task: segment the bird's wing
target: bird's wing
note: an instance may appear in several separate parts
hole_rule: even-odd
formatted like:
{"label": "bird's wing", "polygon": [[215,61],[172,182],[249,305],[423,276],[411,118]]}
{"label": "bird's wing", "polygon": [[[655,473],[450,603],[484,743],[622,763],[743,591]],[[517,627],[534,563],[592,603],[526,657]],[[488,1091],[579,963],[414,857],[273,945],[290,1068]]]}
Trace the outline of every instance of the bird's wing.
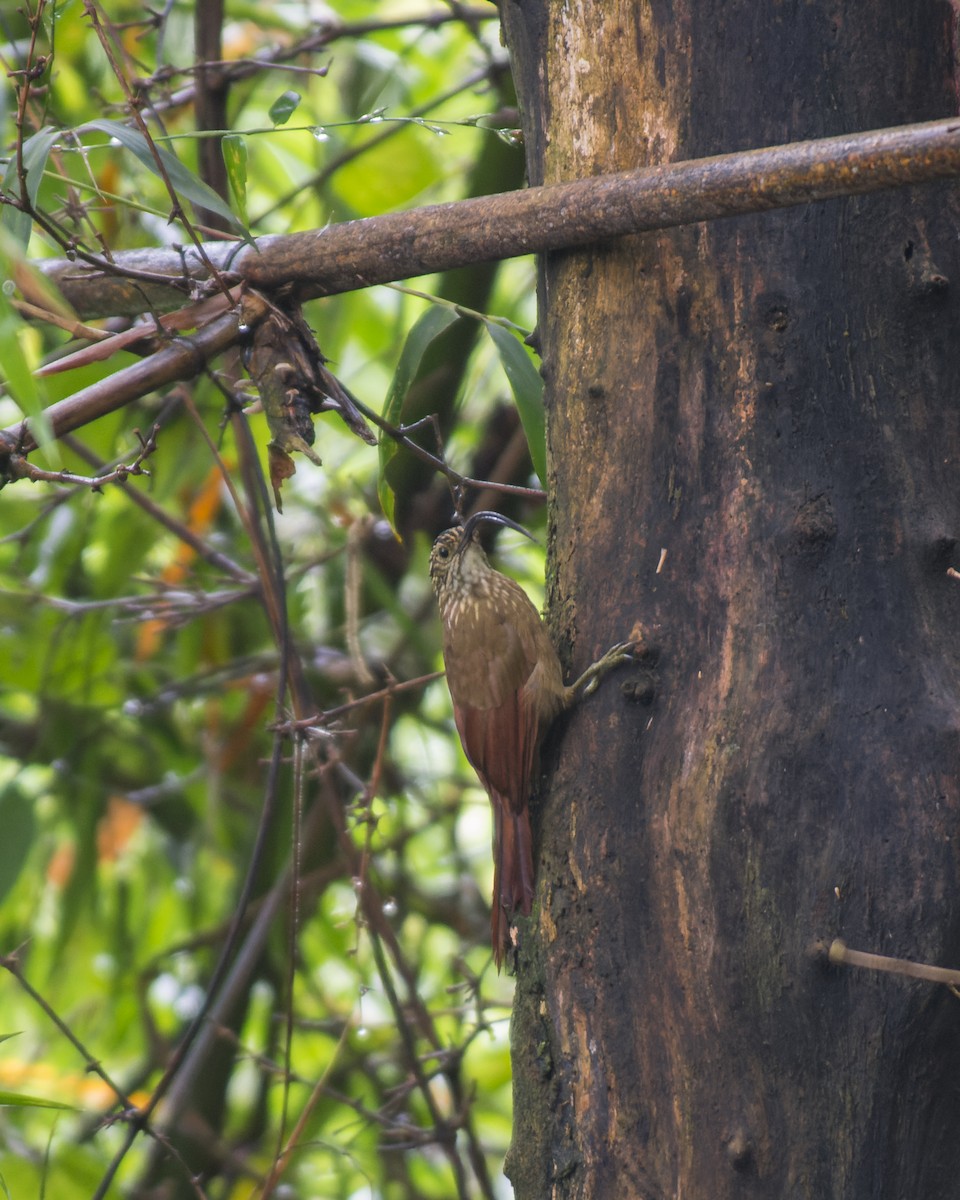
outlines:
{"label": "bird's wing", "polygon": [[519,812],[527,803],[532,786],[539,739],[539,720],[533,704],[521,690],[510,694],[508,701],[498,709],[481,709],[470,706],[455,706],[454,713],[457,726],[465,752],[487,791],[498,794],[512,811]]}
{"label": "bird's wing", "polygon": [[514,601],[530,607],[530,602],[518,587],[519,598],[508,594],[492,620],[487,608],[481,636],[476,626],[471,628],[469,609],[451,630],[443,649],[457,725],[466,754],[489,792],[498,792],[515,812],[528,802],[540,735],[540,723],[535,696],[525,687],[536,665],[536,645],[521,632],[529,624],[510,618]]}

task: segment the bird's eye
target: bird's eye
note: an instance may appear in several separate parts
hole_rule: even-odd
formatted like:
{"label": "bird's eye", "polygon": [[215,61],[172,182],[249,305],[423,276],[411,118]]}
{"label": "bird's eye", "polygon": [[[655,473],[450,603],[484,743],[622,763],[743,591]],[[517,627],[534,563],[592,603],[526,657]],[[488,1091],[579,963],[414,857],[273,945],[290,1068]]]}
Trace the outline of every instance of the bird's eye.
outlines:
{"label": "bird's eye", "polygon": [[449,552],[448,547],[442,546],[438,548],[438,556],[442,559],[447,559],[449,556]]}

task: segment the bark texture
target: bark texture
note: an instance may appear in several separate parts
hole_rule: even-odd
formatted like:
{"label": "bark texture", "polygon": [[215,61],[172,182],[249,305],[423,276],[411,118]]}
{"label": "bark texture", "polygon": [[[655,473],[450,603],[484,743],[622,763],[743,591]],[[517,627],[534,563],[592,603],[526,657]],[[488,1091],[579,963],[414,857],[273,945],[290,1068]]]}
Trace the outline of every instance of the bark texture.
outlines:
{"label": "bark texture", "polygon": [[[640,620],[658,681],[653,705],[633,703],[614,676],[554,736],[555,768],[543,798],[537,908],[520,956],[514,1028],[516,1134],[507,1167],[519,1199],[579,1198],[954,1198],[960,1185],[960,1004],[944,987],[823,965],[808,954],[814,940],[841,937],[852,947],[960,967],[960,759],[957,627],[960,587],[945,571],[959,562],[960,483],[958,190],[936,185],[662,232],[547,256],[541,270],[541,337],[547,389],[553,523],[551,598],[555,630],[578,670]],[[531,184],[957,114],[956,7],[940,0],[750,4],[717,0],[503,1],[501,8],[521,95]]]}

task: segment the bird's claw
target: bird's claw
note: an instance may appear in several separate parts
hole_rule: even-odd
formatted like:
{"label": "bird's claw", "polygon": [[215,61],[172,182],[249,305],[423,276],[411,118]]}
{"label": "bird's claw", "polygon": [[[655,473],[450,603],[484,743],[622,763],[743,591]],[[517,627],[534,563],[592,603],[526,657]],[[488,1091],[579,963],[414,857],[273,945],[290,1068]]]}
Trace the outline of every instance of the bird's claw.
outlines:
{"label": "bird's claw", "polygon": [[625,641],[617,644],[610,648],[588,671],[589,678],[583,686],[581,694],[584,698],[593,694],[596,690],[601,680],[609,671],[622,664],[633,661],[632,651],[636,648],[634,641]]}

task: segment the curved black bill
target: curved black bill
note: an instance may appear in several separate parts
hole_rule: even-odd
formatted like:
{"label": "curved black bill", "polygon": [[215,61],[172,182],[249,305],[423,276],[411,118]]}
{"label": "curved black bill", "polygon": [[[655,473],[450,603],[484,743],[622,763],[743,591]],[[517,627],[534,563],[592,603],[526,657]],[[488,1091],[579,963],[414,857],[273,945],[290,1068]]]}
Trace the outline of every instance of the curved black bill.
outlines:
{"label": "curved black bill", "polygon": [[536,538],[522,526],[507,517],[495,512],[486,510],[474,513],[467,519],[462,530],[461,545],[468,545],[475,531],[480,524],[489,523],[510,528],[520,533],[532,541],[536,542]]}

